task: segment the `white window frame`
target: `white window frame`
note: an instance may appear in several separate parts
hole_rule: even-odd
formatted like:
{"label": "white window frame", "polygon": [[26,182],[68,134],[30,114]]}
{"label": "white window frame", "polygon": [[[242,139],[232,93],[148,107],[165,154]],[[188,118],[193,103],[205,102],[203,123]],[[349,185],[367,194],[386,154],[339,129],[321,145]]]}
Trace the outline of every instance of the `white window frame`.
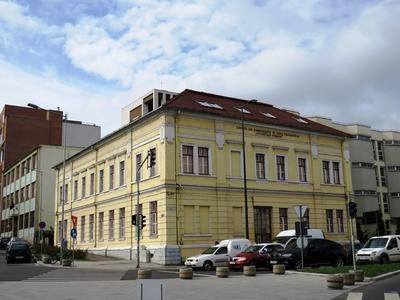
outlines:
{"label": "white window frame", "polygon": [[[134,169],[133,167],[135,174],[135,183],[137,180],[137,156],[139,155],[141,156],[141,160],[140,164],[143,160],[143,156],[144,158],[143,152],[136,152],[134,155]],[[140,180],[138,181],[142,181],[143,179],[143,168],[141,168],[139,172]]]}
{"label": "white window frame", "polygon": [[[333,173],[331,161],[327,159],[322,159],[321,162],[321,168],[322,174],[321,172],[322,178],[322,183],[325,184],[332,184],[333,180]],[[324,171],[324,163],[325,161],[328,162],[328,166],[329,168],[328,172],[330,179],[329,177],[329,182],[325,182]]]}
{"label": "white window frame", "polygon": [[[310,176],[309,167],[308,158],[305,156],[297,156],[297,167],[298,179],[299,183],[309,183],[310,181]],[[306,181],[301,181],[300,179],[301,175],[300,177],[299,159],[305,159],[305,165],[306,177]]]}
{"label": "white window frame", "polygon": [[[255,151],[254,158],[255,173],[255,177],[257,181],[261,181],[268,180],[268,157],[267,153],[259,151]],[[264,155],[264,178],[260,178],[258,177],[257,168],[257,154],[260,154]]]}
{"label": "white window frame", "polygon": [[[180,171],[182,175],[188,175],[207,176],[211,176],[212,174],[212,154],[211,147],[210,145],[196,144],[186,143],[182,143],[180,147]],[[193,147],[193,173],[184,173],[183,166],[183,148],[184,146],[188,146]],[[199,146],[201,148],[207,148],[208,150],[208,174],[200,174],[199,171],[199,161],[198,150]]]}
{"label": "white window frame", "polygon": [[[285,182],[288,181],[289,174],[288,173],[288,164],[287,155],[285,154],[275,154],[275,170],[276,180],[281,182]],[[277,157],[280,156],[284,157],[284,161],[285,179],[283,180],[278,178],[278,172]]]}

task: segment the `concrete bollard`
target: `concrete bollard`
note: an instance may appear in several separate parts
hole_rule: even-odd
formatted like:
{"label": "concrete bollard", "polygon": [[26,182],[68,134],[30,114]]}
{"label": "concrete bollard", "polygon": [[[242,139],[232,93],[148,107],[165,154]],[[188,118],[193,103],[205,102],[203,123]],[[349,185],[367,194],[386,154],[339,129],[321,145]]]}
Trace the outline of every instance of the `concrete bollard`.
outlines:
{"label": "concrete bollard", "polygon": [[217,267],[216,270],[216,276],[220,278],[225,278],[229,277],[229,268],[227,267]]}
{"label": "concrete bollard", "polygon": [[343,278],[343,284],[346,285],[354,285],[355,283],[355,274],[353,273],[342,273],[341,275]]}
{"label": "concrete bollard", "polygon": [[353,273],[354,273],[355,281],[356,282],[363,282],[364,280],[364,271],[362,270],[351,270],[348,272]]}
{"label": "concrete bollard", "polygon": [[273,273],[279,275],[284,275],[285,273],[285,265],[281,264],[277,264],[273,265]]}
{"label": "concrete bollard", "polygon": [[137,273],[137,279],[151,279],[152,277],[152,270],[150,269],[139,269]]}
{"label": "concrete bollard", "polygon": [[182,279],[192,279],[193,277],[193,269],[191,268],[180,268],[179,271],[179,278]]}
{"label": "concrete bollard", "polygon": [[244,266],[243,269],[243,274],[246,276],[256,276],[256,267],[254,266]]}
{"label": "concrete bollard", "polygon": [[342,289],[344,284],[343,283],[343,277],[339,275],[329,275],[327,278],[327,284],[328,288],[333,289]]}

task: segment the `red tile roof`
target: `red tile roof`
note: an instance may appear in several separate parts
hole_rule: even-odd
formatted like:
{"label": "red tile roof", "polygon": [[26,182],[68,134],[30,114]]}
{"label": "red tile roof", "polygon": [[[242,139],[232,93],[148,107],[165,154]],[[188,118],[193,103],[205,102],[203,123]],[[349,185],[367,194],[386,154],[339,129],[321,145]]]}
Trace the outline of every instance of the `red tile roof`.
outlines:
{"label": "red tile roof", "polygon": [[[237,109],[245,105],[243,116],[245,121],[249,121],[301,130],[315,132],[343,137],[349,137],[348,134],[327,126],[321,124],[300,116],[275,107],[273,105],[261,102],[250,102],[246,100],[202,92],[186,89],[164,105],[169,108],[209,114],[235,119],[241,119],[241,111]],[[270,114],[277,118],[268,117],[264,114]],[[207,107],[210,103],[212,107]],[[246,111],[251,112],[246,114]]]}

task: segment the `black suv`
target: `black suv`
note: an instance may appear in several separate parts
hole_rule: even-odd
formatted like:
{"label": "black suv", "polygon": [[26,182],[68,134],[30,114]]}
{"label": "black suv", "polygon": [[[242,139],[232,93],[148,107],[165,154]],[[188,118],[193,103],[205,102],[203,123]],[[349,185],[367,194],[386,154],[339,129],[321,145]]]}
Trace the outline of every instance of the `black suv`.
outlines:
{"label": "black suv", "polygon": [[9,263],[13,261],[20,261],[31,262],[31,260],[32,256],[29,244],[21,242],[15,242],[10,245],[8,249],[7,248],[6,259],[7,263]]}
{"label": "black suv", "polygon": [[[304,249],[304,266],[318,266],[322,265],[343,266],[345,263],[346,257],[346,253],[343,246],[335,242],[329,240],[312,238],[308,240],[308,245]],[[271,263],[283,264],[290,268],[301,269],[301,249],[297,245],[296,240],[293,240],[286,246],[285,250],[277,252],[271,259]]]}
{"label": "black suv", "polygon": [[0,240],[0,250],[4,250],[7,249],[7,245],[11,238],[9,237],[1,237]]}

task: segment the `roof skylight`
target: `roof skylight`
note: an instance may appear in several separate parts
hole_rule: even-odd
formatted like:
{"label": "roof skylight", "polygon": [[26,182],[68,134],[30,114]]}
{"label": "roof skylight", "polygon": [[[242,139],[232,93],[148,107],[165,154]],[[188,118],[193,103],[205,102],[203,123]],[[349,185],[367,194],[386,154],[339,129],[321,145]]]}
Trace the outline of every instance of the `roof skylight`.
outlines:
{"label": "roof skylight", "polygon": [[296,120],[300,123],[307,124],[309,123],[305,120],[301,118],[296,118]]}
{"label": "roof skylight", "polygon": [[199,104],[205,107],[211,108],[220,109],[222,110],[223,108],[219,105],[214,103],[210,103],[205,101],[197,101]]}
{"label": "roof skylight", "polygon": [[266,113],[262,112],[263,115],[269,118],[276,119],[276,116],[275,116],[270,113]]}
{"label": "roof skylight", "polygon": [[243,113],[247,114],[251,114],[252,113],[244,108],[237,108],[236,106],[236,109]]}

